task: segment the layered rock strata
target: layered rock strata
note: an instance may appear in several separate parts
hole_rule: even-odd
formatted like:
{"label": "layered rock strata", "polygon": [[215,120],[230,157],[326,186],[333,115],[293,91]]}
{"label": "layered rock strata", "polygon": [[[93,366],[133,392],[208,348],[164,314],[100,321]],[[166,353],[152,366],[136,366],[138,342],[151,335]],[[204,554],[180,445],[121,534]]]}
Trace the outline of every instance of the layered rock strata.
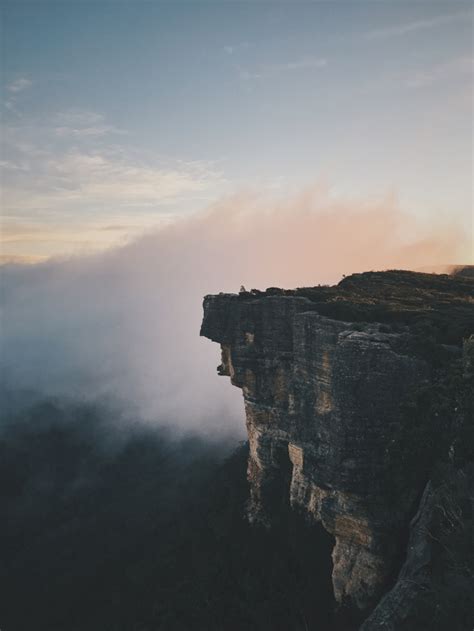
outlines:
{"label": "layered rock strata", "polygon": [[[204,317],[201,334],[222,345],[222,363],[217,370],[243,391],[250,451],[248,469],[250,488],[248,519],[270,525],[275,498],[286,492],[291,505],[319,522],[334,536],[332,581],[337,602],[365,612],[378,601],[401,565],[401,556],[408,537],[408,529],[427,481],[422,468],[414,475],[407,452],[425,462],[428,448],[426,438],[413,424],[414,394],[431,382],[433,369],[429,354],[420,350],[418,318],[427,307],[441,319],[451,285],[430,284],[428,275],[414,275],[424,288],[422,302],[416,292],[399,292],[399,285],[409,280],[402,272],[401,279],[386,274],[349,277],[339,287],[289,291],[280,290],[207,296],[204,301]],[[470,293],[456,287],[463,328]],[[444,343],[445,353],[457,356],[458,347]]]}

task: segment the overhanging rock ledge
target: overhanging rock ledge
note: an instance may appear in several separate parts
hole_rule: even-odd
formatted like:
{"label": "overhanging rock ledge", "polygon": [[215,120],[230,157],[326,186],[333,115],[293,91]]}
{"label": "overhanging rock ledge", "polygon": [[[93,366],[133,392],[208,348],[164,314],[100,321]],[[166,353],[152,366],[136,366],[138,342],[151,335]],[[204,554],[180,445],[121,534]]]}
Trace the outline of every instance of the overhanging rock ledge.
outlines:
{"label": "overhanging rock ledge", "polygon": [[[320,523],[334,536],[332,581],[337,602],[365,612],[374,607],[396,576],[407,541],[409,525],[425,488],[433,449],[421,422],[416,421],[416,394],[432,382],[434,371],[431,355],[423,345],[422,323],[439,322],[448,317],[448,309],[457,304],[459,327],[466,327],[472,312],[472,281],[406,272],[354,274],[335,287],[319,287],[289,291],[280,289],[205,296],[201,334],[222,345],[222,362],[217,371],[243,390],[249,445],[248,478],[250,483],[249,520],[269,525],[272,520],[272,497],[288,483],[286,472],[290,471],[288,498],[292,506]],[[439,334],[436,344],[447,359],[460,356],[460,346]]]}

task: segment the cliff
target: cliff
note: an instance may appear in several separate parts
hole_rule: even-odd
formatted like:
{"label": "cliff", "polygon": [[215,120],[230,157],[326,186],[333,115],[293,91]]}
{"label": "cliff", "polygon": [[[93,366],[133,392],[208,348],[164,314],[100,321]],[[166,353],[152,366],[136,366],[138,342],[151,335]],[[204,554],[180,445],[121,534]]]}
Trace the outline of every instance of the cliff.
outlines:
{"label": "cliff", "polygon": [[[459,393],[447,392],[446,385],[454,367],[463,364],[462,343],[474,330],[474,281],[466,276],[443,276],[396,271],[353,275],[335,286],[285,290],[278,289],[206,296],[201,334],[222,345],[222,362],[217,370],[243,391],[250,452],[247,471],[250,484],[248,520],[271,526],[275,498],[286,492],[291,506],[318,522],[334,537],[332,582],[336,601],[362,618],[379,604],[364,628],[391,628],[387,621],[413,597],[413,591],[399,588],[409,582],[408,575],[427,565],[407,558],[411,555],[425,559],[427,553],[417,524],[431,518],[432,507],[429,480],[436,462],[452,446],[461,425],[465,426],[466,412],[454,401]],[[397,591],[380,599],[391,588]]]}

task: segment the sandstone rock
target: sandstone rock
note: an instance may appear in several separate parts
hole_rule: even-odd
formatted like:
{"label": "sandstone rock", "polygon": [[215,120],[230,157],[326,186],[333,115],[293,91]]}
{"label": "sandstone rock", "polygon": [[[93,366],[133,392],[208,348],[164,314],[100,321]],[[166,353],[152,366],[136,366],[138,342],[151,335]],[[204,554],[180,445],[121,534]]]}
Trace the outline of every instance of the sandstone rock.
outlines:
{"label": "sandstone rock", "polygon": [[[441,358],[459,355],[459,339],[473,322],[472,280],[401,272],[349,276],[337,287],[206,296],[201,334],[221,344],[223,361],[217,370],[243,391],[250,451],[248,470],[249,487],[248,520],[271,525],[273,500],[287,486],[290,505],[318,521],[335,537],[332,577],[337,602],[363,612],[374,607],[395,577],[404,553],[410,523],[427,482],[432,445],[407,410],[415,406],[415,394],[432,381],[434,368],[433,345]],[[411,548],[424,549],[412,531]],[[404,594],[402,588],[390,598],[395,602]],[[458,326],[454,335],[449,326]],[[425,491],[422,507],[428,502]],[[423,344],[429,336],[430,346]]]}

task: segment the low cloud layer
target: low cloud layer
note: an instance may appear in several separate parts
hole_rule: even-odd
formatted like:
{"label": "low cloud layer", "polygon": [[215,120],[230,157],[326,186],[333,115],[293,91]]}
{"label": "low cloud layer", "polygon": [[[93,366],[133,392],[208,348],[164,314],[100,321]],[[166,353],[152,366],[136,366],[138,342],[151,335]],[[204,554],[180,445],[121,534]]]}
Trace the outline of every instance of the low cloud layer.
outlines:
{"label": "low cloud layer", "polygon": [[237,434],[243,430],[243,408],[240,391],[216,376],[215,368],[220,361],[218,346],[199,337],[203,295],[221,291],[237,292],[242,283],[248,288],[290,287],[337,282],[344,274],[373,269],[429,267],[457,260],[463,245],[460,233],[454,227],[424,228],[402,213],[393,202],[363,203],[335,201],[322,192],[312,190],[281,203],[249,195],[224,200],[200,215],[180,220],[126,246],[98,255],[51,261],[33,266],[6,266],[2,272],[3,327],[2,380],[5,387],[35,391],[41,394],[120,401],[142,418],[161,424],[213,433],[220,431]]}

